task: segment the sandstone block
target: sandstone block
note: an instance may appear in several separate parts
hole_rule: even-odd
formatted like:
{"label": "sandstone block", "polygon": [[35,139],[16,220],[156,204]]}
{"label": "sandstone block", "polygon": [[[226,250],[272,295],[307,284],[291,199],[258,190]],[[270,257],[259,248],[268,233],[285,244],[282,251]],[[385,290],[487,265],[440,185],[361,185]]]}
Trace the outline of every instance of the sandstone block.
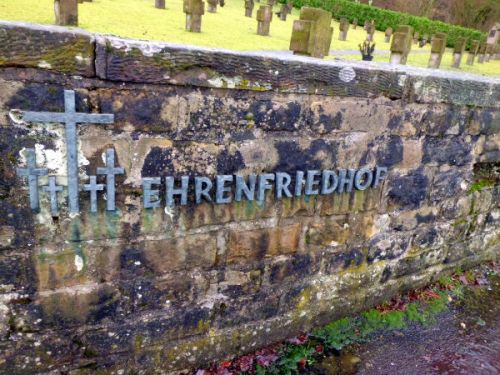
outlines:
{"label": "sandstone block", "polygon": [[389,27],[389,28],[386,29],[385,34],[385,40],[384,38],[385,43],[389,43],[393,33],[393,29]]}
{"label": "sandstone block", "polygon": [[436,69],[440,67],[441,61],[446,48],[447,35],[444,33],[437,33],[432,37],[431,50],[431,55],[429,61],[428,67]]}
{"label": "sandstone block", "polygon": [[196,32],[201,32],[201,27],[202,15],[204,14],[205,4],[202,0],[183,0],[183,10],[186,15],[186,22],[185,27],[187,31]]}
{"label": "sandstone block", "polygon": [[481,41],[476,40],[472,40],[467,60],[467,65],[473,65],[474,61],[475,58],[478,53],[480,42]]}
{"label": "sandstone block", "polygon": [[467,42],[468,38],[458,38],[458,39],[454,47],[453,64],[451,65],[455,68],[459,68],[460,66],[462,57],[466,47]]}
{"label": "sandstone block", "polygon": [[90,280],[86,272],[86,257],[84,253],[76,253],[70,248],[65,251],[57,254],[39,254],[35,264],[38,280],[38,290],[43,291],[68,287],[72,287],[86,283]]}
{"label": "sandstone block", "polygon": [[78,26],[78,5],[77,0],[54,0],[54,7],[56,22],[57,25],[64,26]]}
{"label": "sandstone block", "polygon": [[294,21],[290,44],[290,48],[295,54],[299,54],[322,58],[330,53],[329,52],[333,30],[330,26],[331,22],[331,13],[321,9],[305,7],[302,7],[299,20]]}
{"label": "sandstone block", "polygon": [[252,0],[245,0],[245,16],[251,18],[254,6],[254,1]]}
{"label": "sandstone block", "polygon": [[217,243],[216,236],[212,234],[201,234],[197,235],[193,235],[171,239],[146,241],[143,245],[144,256],[148,266],[153,269],[156,273],[165,273],[180,270],[191,269],[199,267],[202,268],[210,268],[215,264],[217,251]]}
{"label": "sandstone block", "polygon": [[[0,26],[0,67],[19,66],[28,67],[89,77],[96,76],[93,63],[95,56],[94,52],[95,43],[94,38],[91,34],[78,30],[70,30],[53,26],[34,25],[28,28],[4,20]],[[27,48],[23,45],[28,39],[34,48]]]}
{"label": "sandstone block", "polygon": [[165,0],[155,0],[155,7],[158,9],[165,9]]}
{"label": "sandstone block", "polygon": [[401,64],[405,65],[407,61],[408,56],[411,50],[412,42],[413,28],[410,26],[399,26],[396,31],[393,35],[390,49],[391,51],[391,55],[390,60],[391,64]]}
{"label": "sandstone block", "polygon": [[340,19],[339,36],[339,40],[344,41],[346,40],[350,24],[346,18],[342,18]]}
{"label": "sandstone block", "polygon": [[14,244],[15,236],[15,228],[11,226],[0,226],[0,250],[10,248]]}
{"label": "sandstone block", "polygon": [[301,224],[292,224],[287,226],[267,229],[260,229],[245,231],[231,231],[229,235],[227,259],[227,263],[232,263],[244,261],[249,262],[261,261],[266,257],[276,256],[282,254],[294,253],[298,250],[301,230]]}
{"label": "sandstone block", "polygon": [[272,18],[273,13],[272,12],[272,5],[261,5],[257,12],[257,17],[258,24],[257,33],[258,35],[267,36],[269,35],[270,25]]}
{"label": "sandstone block", "polygon": [[321,221],[313,221],[308,227],[305,236],[305,242],[306,246],[319,247],[319,248],[332,247],[338,247],[346,244],[349,239],[352,232],[347,222],[347,217],[343,216],[332,216],[334,217],[325,218]]}
{"label": "sandstone block", "polygon": [[207,0],[207,4],[208,4],[207,8],[208,12],[212,13],[216,13],[217,9],[217,7],[219,0]]}

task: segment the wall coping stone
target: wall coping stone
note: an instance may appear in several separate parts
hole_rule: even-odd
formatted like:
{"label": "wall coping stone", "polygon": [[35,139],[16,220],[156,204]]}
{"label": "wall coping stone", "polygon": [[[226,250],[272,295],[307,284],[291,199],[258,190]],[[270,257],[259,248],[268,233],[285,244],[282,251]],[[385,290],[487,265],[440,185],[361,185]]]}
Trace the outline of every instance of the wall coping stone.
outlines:
{"label": "wall coping stone", "polygon": [[314,94],[336,96],[350,96],[371,98],[383,96],[396,100],[402,99],[407,102],[438,103],[492,107],[500,108],[500,78],[486,77],[471,74],[382,63],[330,60],[322,60],[273,51],[235,51],[151,41],[134,40],[105,35],[88,33],[82,30],[57,26],[41,25],[18,22],[0,21],[0,67],[20,67],[33,68],[92,78],[122,82],[153,84],[186,85],[199,87]]}

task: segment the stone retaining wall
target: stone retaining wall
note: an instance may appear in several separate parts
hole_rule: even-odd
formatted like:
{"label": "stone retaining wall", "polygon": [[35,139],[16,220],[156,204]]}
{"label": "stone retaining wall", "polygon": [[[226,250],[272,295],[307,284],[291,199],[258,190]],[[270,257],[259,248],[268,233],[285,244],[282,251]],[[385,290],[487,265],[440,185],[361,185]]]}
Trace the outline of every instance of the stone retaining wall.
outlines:
{"label": "stone retaining wall", "polygon": [[[176,371],[255,349],[381,302],[406,289],[419,287],[450,271],[500,257],[498,169],[500,157],[500,79],[382,64],[333,61],[223,51],[121,39],[62,28],[0,22],[0,372],[9,374],[81,369],[77,372],[122,373]],[[378,166],[389,168],[382,185],[362,191],[277,199],[269,191],[265,200],[179,206],[143,209],[143,177],[241,175],[282,172],[371,168]],[[52,216],[47,193],[40,192],[40,213],[31,211],[26,180],[15,173],[26,163],[26,149],[35,149],[39,167],[46,167],[62,186],[66,184],[66,146],[63,125],[24,122],[23,111],[64,111],[64,90],[75,90],[77,112],[115,114],[113,125],[78,125],[78,155],[82,185],[102,165],[105,151],[113,148],[117,164],[126,172],[116,177],[116,211],[106,211],[106,201],[99,195],[97,213],[90,213],[88,192],[79,192],[80,214],[68,214],[64,193],[59,195],[60,216]]]}

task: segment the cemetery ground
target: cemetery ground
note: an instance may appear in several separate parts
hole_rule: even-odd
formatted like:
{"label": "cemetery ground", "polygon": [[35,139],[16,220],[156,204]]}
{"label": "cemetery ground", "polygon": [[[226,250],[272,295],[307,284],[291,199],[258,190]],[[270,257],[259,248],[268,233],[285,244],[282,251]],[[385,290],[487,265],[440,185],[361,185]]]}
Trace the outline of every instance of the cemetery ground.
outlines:
{"label": "cemetery ground", "polygon": [[236,373],[275,374],[361,375],[394,374],[494,374],[499,372],[498,353],[500,346],[500,264],[492,262],[467,271],[458,268],[452,276],[443,276],[434,284],[422,289],[409,291],[385,303],[358,315],[337,320],[325,326],[286,341],[231,360],[222,361],[202,370],[198,370],[197,375],[232,374]]}
{"label": "cemetery ground", "polygon": [[[251,18],[245,17],[244,0],[226,0],[224,7],[217,6],[217,13],[210,13],[206,11],[202,18],[201,33],[185,32],[185,15],[182,10],[182,0],[166,0],[166,9],[155,9],[153,0],[96,0],[79,4],[79,27],[88,31],[134,38],[233,50],[262,51],[278,51],[290,54],[289,47],[293,21],[299,18],[299,9],[294,9],[286,21],[281,21],[275,13],[270,28],[270,36],[260,36],[256,34],[257,24],[255,17],[257,9],[266,1],[256,2]],[[0,0],[0,19],[54,25],[53,0]],[[351,24],[346,41],[339,41],[339,22],[333,21],[334,32],[328,60],[334,58],[360,61],[361,57],[357,46],[365,40],[366,33],[361,24],[354,30]],[[475,62],[472,67],[465,64],[466,54],[464,54],[460,70],[451,68],[452,60],[452,50],[448,48],[440,68],[444,69],[491,76],[500,76],[500,60],[495,60],[482,64]],[[414,43],[408,61],[408,65],[427,68],[430,52],[430,44],[421,49]],[[390,43],[384,43],[384,32],[376,31],[374,38],[376,45],[374,61],[388,63]],[[280,4],[275,4],[274,13],[279,12]]]}

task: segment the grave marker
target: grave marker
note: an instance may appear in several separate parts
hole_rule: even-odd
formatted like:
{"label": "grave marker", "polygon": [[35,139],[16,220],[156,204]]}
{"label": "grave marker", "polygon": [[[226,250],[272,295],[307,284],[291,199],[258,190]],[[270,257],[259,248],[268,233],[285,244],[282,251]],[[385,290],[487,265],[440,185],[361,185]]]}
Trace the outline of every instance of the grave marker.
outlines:
{"label": "grave marker", "polygon": [[471,45],[466,63],[468,65],[472,65],[474,64],[474,60],[478,52],[480,42],[477,40],[472,40],[471,43]]}
{"label": "grave marker", "polygon": [[311,56],[313,57],[322,58],[326,55],[328,55],[332,38],[333,30],[331,26],[331,12],[321,9],[309,7],[302,7],[300,11],[300,19],[294,21],[290,45],[290,50],[294,51],[294,54]]}
{"label": "grave marker", "polygon": [[427,44],[428,40],[428,35],[426,34],[424,34],[419,44],[419,47],[422,48]]}
{"label": "grave marker", "polygon": [[267,36],[269,35],[270,25],[272,18],[272,6],[270,5],[261,5],[257,12],[257,19],[258,23],[257,32],[258,35]]}
{"label": "grave marker", "polygon": [[485,62],[489,62],[492,54],[493,53],[494,45],[488,44],[486,44],[486,47],[484,60]]}
{"label": "grave marker", "polygon": [[286,4],[282,4],[279,12],[277,13],[282,21],[286,21],[286,19],[288,12],[288,5]]}
{"label": "grave marker", "polygon": [[54,8],[55,14],[56,24],[60,26],[78,26],[78,5],[77,0],[54,0]]}
{"label": "grave marker", "polygon": [[367,33],[367,37],[366,40],[370,42],[373,41],[373,36],[375,32],[375,22],[373,19],[371,22],[367,24],[366,29]]}
{"label": "grave marker", "polygon": [[356,30],[358,23],[358,19],[356,18],[355,17],[352,23],[354,31],[355,30]]}
{"label": "grave marker", "polygon": [[496,60],[500,60],[500,44],[497,44],[494,48],[494,53],[493,58]]}
{"label": "grave marker", "polygon": [[413,40],[416,45],[419,41],[420,36],[419,32],[415,32],[413,36]]}
{"label": "grave marker", "polygon": [[390,64],[401,64],[405,65],[407,61],[408,56],[411,50],[412,42],[413,30],[414,29],[410,26],[403,25],[398,27],[392,37],[392,42],[390,48],[391,53],[390,58]]}
{"label": "grave marker", "polygon": [[385,34],[385,40],[384,38],[385,43],[390,43],[391,37],[393,33],[393,29],[390,27],[386,29]]}
{"label": "grave marker", "polygon": [[183,10],[186,15],[186,23],[185,27],[187,31],[194,32],[201,32],[201,24],[202,16],[204,12],[205,3],[201,0],[183,0]]}
{"label": "grave marker", "polygon": [[486,50],[486,46],[487,46],[485,42],[481,42],[479,46],[477,55],[478,59],[478,63],[484,63]]}
{"label": "grave marker", "polygon": [[460,37],[462,38],[458,38],[457,42],[455,43],[453,55],[453,62],[452,67],[456,68],[460,68],[462,57],[466,47],[467,42],[467,38],[466,38]]}
{"label": "grave marker", "polygon": [[486,43],[490,45],[496,45],[500,38],[500,23],[495,24],[490,30],[488,34],[487,42]]}
{"label": "grave marker", "polygon": [[431,52],[429,60],[428,67],[430,68],[439,69],[442,59],[444,53],[446,48],[447,34],[438,32],[434,35],[432,39]]}
{"label": "grave marker", "polygon": [[252,0],[245,0],[245,16],[251,18],[254,6],[254,1]]}
{"label": "grave marker", "polygon": [[346,18],[342,18],[340,19],[339,36],[339,40],[342,41],[346,41],[347,34],[350,26],[349,22]]}
{"label": "grave marker", "polygon": [[155,8],[160,9],[165,9],[166,5],[165,4],[165,0],[155,0]]}
{"label": "grave marker", "polygon": [[217,6],[219,2],[219,0],[207,0],[207,11],[211,13],[216,13],[217,11]]}

